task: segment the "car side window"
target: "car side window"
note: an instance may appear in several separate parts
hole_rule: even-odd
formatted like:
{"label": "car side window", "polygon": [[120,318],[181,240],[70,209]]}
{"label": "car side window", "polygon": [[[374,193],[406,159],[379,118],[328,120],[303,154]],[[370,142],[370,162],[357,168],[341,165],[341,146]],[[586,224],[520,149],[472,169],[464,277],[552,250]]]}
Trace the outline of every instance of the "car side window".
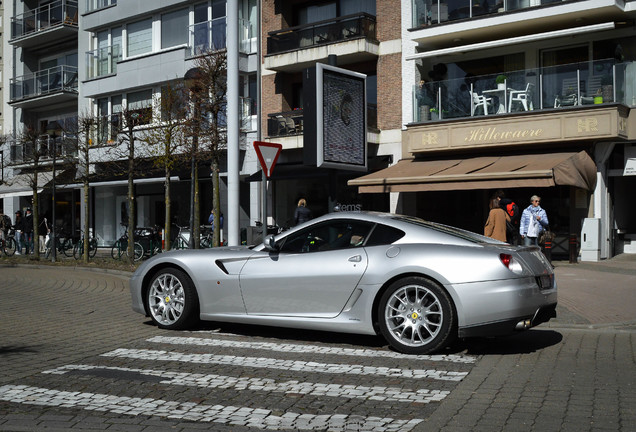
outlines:
{"label": "car side window", "polygon": [[398,229],[381,224],[377,224],[371,233],[367,241],[365,246],[371,246],[388,245],[393,243],[403,237],[405,234],[404,232]]}
{"label": "car side window", "polygon": [[373,225],[374,224],[362,221],[346,220],[335,220],[312,226],[291,235],[287,237],[281,247],[280,252],[297,253],[317,252],[335,250],[359,247],[363,245]]}

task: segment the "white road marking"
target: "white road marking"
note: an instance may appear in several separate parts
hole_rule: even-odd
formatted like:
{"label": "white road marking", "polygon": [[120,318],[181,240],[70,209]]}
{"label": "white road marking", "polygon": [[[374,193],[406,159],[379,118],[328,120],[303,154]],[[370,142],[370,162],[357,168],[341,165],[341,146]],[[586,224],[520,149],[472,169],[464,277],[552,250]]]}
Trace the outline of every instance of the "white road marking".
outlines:
{"label": "white road marking", "polygon": [[447,391],[420,389],[415,390],[377,386],[344,385],[306,382],[301,382],[293,380],[278,382],[274,379],[234,377],[211,374],[198,374],[141,369],[110,367],[95,365],[68,365],[43,372],[43,373],[61,375],[71,371],[105,370],[131,372],[162,378],[161,384],[173,385],[192,386],[208,388],[233,388],[237,390],[262,391],[299,394],[305,395],[353,398],[378,401],[392,401],[423,404],[442,401],[451,392]]}
{"label": "white road marking", "polygon": [[[425,355],[411,356],[391,351],[364,349],[340,348],[323,346],[279,343],[235,341],[193,337],[178,337],[156,336],[148,339],[149,342],[182,345],[213,346],[222,347],[252,349],[267,350],[279,352],[286,352],[320,354],[330,354],[342,356],[375,357],[402,359],[408,359],[432,361],[443,361],[461,363],[474,363],[477,359],[469,356],[455,355]],[[221,333],[214,333],[215,336]]]}
{"label": "white road marking", "polygon": [[287,412],[281,416],[273,415],[271,410],[219,405],[201,405],[189,402],[178,402],[147,398],[122,397],[106,394],[61,391],[44,388],[25,386],[8,385],[0,387],[0,400],[16,403],[67,408],[81,408],[87,410],[129,415],[144,415],[203,422],[211,422],[270,430],[288,429],[293,430],[326,430],[335,432],[350,430],[365,430],[377,432],[390,431],[409,431],[424,420],[420,419],[400,420],[389,418],[340,415],[315,415]]}
{"label": "white road marking", "polygon": [[127,349],[122,348],[103,354],[104,357],[130,358],[153,361],[171,361],[202,364],[221,364],[244,367],[278,369],[303,372],[360,375],[372,375],[402,378],[422,379],[427,378],[448,381],[460,381],[466,376],[467,372],[444,371],[440,370],[405,369],[356,365],[284,360],[260,357],[245,357],[226,355],[200,354],[190,354],[157,350]]}

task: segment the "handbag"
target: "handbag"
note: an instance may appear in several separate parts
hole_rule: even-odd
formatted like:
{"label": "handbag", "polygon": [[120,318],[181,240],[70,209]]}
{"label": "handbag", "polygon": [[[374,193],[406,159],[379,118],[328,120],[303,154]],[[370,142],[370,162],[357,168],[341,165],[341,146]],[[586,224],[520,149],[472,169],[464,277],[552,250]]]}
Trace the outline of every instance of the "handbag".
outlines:
{"label": "handbag", "polygon": [[543,245],[547,241],[553,242],[554,238],[555,238],[555,234],[550,231],[549,228],[545,228],[540,234],[538,239],[538,243]]}

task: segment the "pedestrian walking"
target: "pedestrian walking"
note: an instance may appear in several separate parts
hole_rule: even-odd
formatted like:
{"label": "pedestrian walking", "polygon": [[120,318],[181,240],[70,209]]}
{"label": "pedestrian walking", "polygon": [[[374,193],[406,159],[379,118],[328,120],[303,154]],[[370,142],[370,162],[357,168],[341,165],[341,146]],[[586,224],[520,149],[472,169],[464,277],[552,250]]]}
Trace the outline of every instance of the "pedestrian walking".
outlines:
{"label": "pedestrian walking", "polygon": [[33,222],[33,217],[31,208],[27,208],[23,224],[23,242],[25,246],[25,254],[28,255],[33,253],[33,233],[34,229]]}
{"label": "pedestrian walking", "polygon": [[520,223],[520,233],[525,246],[534,245],[538,245],[538,239],[542,231],[543,231],[549,227],[548,217],[546,212],[540,205],[541,198],[534,194],[531,198],[531,203],[522,213]]}
{"label": "pedestrian walking", "polygon": [[308,221],[312,219],[312,214],[311,210],[307,207],[307,203],[305,199],[301,198],[298,202],[294,215],[295,226]]}
{"label": "pedestrian walking", "polygon": [[498,198],[494,198],[490,200],[489,207],[490,208],[488,217],[484,229],[484,235],[491,238],[504,242],[507,240],[506,231],[507,223],[510,222],[510,218],[506,211],[500,207]]}
{"label": "pedestrian walking", "polygon": [[19,210],[15,212],[15,219],[13,227],[14,227],[15,233],[16,250],[15,255],[21,255],[22,245],[22,233],[24,221],[22,217],[22,212]]}
{"label": "pedestrian walking", "polygon": [[5,240],[9,230],[11,227],[11,222],[10,217],[4,214],[4,211],[1,207],[0,209],[0,241],[4,241]]}

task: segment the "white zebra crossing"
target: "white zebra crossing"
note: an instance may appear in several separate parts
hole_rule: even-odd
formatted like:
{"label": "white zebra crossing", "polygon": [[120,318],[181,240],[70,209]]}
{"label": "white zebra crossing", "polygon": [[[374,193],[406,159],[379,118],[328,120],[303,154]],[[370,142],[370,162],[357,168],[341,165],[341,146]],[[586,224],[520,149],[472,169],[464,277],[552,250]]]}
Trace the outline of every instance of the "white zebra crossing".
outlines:
{"label": "white zebra crossing", "polygon": [[390,431],[409,431],[424,420],[420,419],[401,420],[390,418],[340,415],[316,415],[287,412],[280,416],[274,415],[271,410],[218,405],[201,405],[190,402],[179,402],[148,398],[122,397],[98,393],[61,391],[45,388],[17,385],[0,386],[0,400],[14,403],[73,408],[136,416],[143,415],[202,422],[212,422],[235,426],[242,426],[268,430],[328,430],[334,432],[352,430],[353,424],[357,430]]}
{"label": "white zebra crossing", "polygon": [[393,387],[330,384],[326,383],[299,382],[294,380],[278,382],[272,379],[259,378],[232,377],[213,374],[194,374],[190,373],[91,365],[67,365],[42,373],[62,375],[72,371],[86,371],[101,370],[129,372],[150,376],[162,378],[161,384],[213,388],[233,388],[240,391],[269,391],[277,393],[288,393],[315,396],[322,396],[352,398],[380,401],[392,401],[410,403],[421,403],[440,402],[451,392],[439,390],[392,388]]}
{"label": "white zebra crossing", "polygon": [[125,349],[121,348],[101,355],[107,357],[127,358],[152,361],[193,363],[202,364],[219,364],[255,368],[279,369],[298,372],[361,375],[371,375],[400,378],[423,379],[432,379],[448,381],[460,381],[466,376],[468,372],[460,372],[429,369],[407,369],[331,363],[309,362],[293,360],[285,360],[261,357],[244,357],[228,355],[202,354],[193,354],[158,350],[136,349]]}
{"label": "white zebra crossing", "polygon": [[[370,357],[377,358],[390,358],[403,360],[411,358],[417,360],[440,362],[471,363],[475,362],[476,358],[470,356],[456,355],[423,355],[411,356],[387,350],[380,350],[345,348],[298,344],[222,340],[210,338],[156,336],[149,339],[148,342],[181,345],[210,346],[232,348],[238,348],[256,350],[264,350],[291,353],[326,354],[342,356]],[[215,336],[224,334],[214,333]]]}

